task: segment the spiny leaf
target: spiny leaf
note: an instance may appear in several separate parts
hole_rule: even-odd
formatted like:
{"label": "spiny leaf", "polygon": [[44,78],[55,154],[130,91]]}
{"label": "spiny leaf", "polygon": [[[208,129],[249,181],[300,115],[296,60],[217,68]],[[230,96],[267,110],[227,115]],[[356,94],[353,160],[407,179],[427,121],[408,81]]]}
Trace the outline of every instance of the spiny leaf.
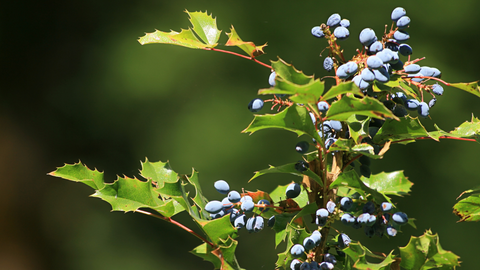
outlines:
{"label": "spiny leaf", "polygon": [[383,153],[386,151],[379,151],[382,153],[376,154],[373,146],[367,143],[363,143],[357,144],[352,140],[354,139],[347,139],[339,138],[331,147],[330,145],[329,151],[344,151],[348,153],[357,154],[361,154],[375,159],[379,159],[383,157]]}
{"label": "spiny leaf", "polygon": [[374,256],[378,259],[380,257],[384,261],[377,263],[372,263],[367,261],[366,257],[369,255],[374,254],[359,242],[357,243],[351,243],[347,248],[343,250],[347,256],[347,260],[347,264],[351,265],[355,268],[352,269],[373,270],[391,270],[390,266],[396,261],[392,251],[386,257]]}
{"label": "spiny leaf", "polygon": [[230,37],[225,45],[228,46],[236,46],[246,52],[249,56],[253,58],[261,55],[264,54],[263,48],[267,45],[265,44],[260,46],[256,46],[253,42],[245,42],[240,38],[232,25],[231,28],[231,32],[229,33],[225,33]]}
{"label": "spiny leaf", "polygon": [[293,132],[300,136],[304,134],[307,134],[318,141],[321,141],[321,139],[316,131],[311,119],[309,113],[305,107],[296,105],[294,105],[285,109],[281,112],[276,114],[256,115],[254,119],[246,129],[241,132],[246,133],[253,133],[259,130],[270,128],[278,128],[288,130]]}
{"label": "spiny leaf", "polygon": [[321,99],[326,101],[330,99],[334,98],[339,95],[349,93],[361,96],[365,96],[364,95],[360,89],[351,81],[347,82],[343,82],[329,89],[327,93]]}
{"label": "spiny leaf", "polygon": [[395,171],[390,173],[382,172],[378,174],[373,174],[368,178],[362,176],[361,179],[367,186],[375,190],[384,194],[392,195],[401,196],[408,194],[413,183],[409,181],[407,177],[405,177],[403,171]]}
{"label": "spiny leaf", "polygon": [[[146,34],[138,40],[141,45],[158,43],[161,44],[170,44],[182,46],[195,49],[199,49],[212,48],[216,46],[221,31],[218,30],[216,26],[216,19],[213,18],[205,12],[191,12],[185,11],[190,16],[190,20],[193,26],[193,32],[191,28],[186,29],[182,29],[180,33],[172,30],[169,32],[165,32],[157,30],[155,32]],[[194,32],[202,39],[205,43],[201,42],[195,35]]]}
{"label": "spiny leaf", "polygon": [[381,204],[383,202],[391,202],[390,198],[383,193],[369,187],[365,184],[354,170],[349,171],[340,173],[337,179],[330,185],[330,190],[339,187],[347,187],[354,190],[358,193],[365,198],[366,198],[369,193],[373,198],[377,204]]}
{"label": "spiny leaf", "polygon": [[400,122],[392,119],[387,119],[380,129],[378,131],[373,139],[374,142],[379,144],[383,143],[388,140],[393,142],[397,141],[413,139],[421,137],[428,137],[429,134],[418,119],[408,116],[400,118]]}
{"label": "spiny leaf", "polygon": [[195,255],[205,260],[213,263],[215,269],[230,270],[241,270],[241,269],[234,255],[236,248],[239,242],[230,238],[222,244],[223,245],[215,249],[206,243],[201,244],[191,251],[190,252]]}
{"label": "spiny leaf", "polygon": [[217,219],[209,220],[195,219],[196,222],[201,226],[203,231],[206,233],[209,238],[214,244],[219,245],[224,241],[231,237],[236,238],[237,234],[237,230],[234,228],[230,222],[230,215],[226,215]]}
{"label": "spiny leaf", "polygon": [[173,31],[168,33],[157,30],[152,33],[148,33],[144,36],[139,39],[139,43],[143,45],[148,44],[153,44],[157,43],[164,44],[170,44],[182,46],[194,49],[202,49],[207,48],[212,46],[200,42],[197,38],[193,33],[191,29],[182,29],[180,33]]}
{"label": "spiny leaf", "polygon": [[386,117],[398,120],[400,119],[397,117],[380,102],[377,99],[366,96],[361,99],[354,97],[347,96],[343,96],[342,99],[334,102],[332,104],[327,112],[327,119],[337,120],[341,121],[345,121],[354,114],[368,116],[382,119]]}
{"label": "spiny leaf", "polygon": [[[288,185],[280,185],[275,188],[270,194],[271,199],[275,202],[280,202],[286,200],[286,191],[287,187],[291,184],[286,184]],[[307,191],[303,188],[305,187],[301,186],[301,192],[298,197],[291,199],[294,200],[298,205],[298,207],[304,207],[308,202],[308,196]]]}
{"label": "spiny leaf", "polygon": [[286,63],[283,59],[279,58],[280,59],[276,61],[272,61],[272,67],[276,73],[276,79],[281,78],[285,81],[291,83],[291,85],[304,85],[312,83],[314,81],[314,77],[305,75],[302,71],[297,70],[293,65]]}
{"label": "spiny leaf", "polygon": [[142,177],[148,180],[150,180],[155,184],[156,184],[158,188],[162,188],[165,183],[176,183],[178,180],[178,174],[174,171],[172,169],[168,161],[164,163],[162,162],[151,162],[146,159],[145,162],[141,162],[142,168],[140,171]]}
{"label": "spiny leaf", "polygon": [[[460,217],[460,220],[457,222],[472,221],[480,221],[480,194],[476,193],[477,194],[472,194],[456,203],[453,208],[453,213]],[[474,191],[472,189],[472,192],[478,192],[478,190]]]}
{"label": "spiny leaf", "polygon": [[400,266],[404,269],[414,270],[435,269],[439,268],[454,269],[461,264],[458,262],[459,257],[452,252],[443,250],[439,242],[439,238],[437,234],[432,234],[431,230],[427,230],[424,235],[417,237],[412,236],[407,246],[403,247],[400,247],[400,252],[402,260]]}
{"label": "spiny leaf", "polygon": [[258,92],[259,95],[276,94],[285,94],[292,95],[288,98],[296,103],[305,104],[312,103],[316,103],[320,98],[324,91],[324,82],[317,79],[307,84],[301,85],[297,85],[287,81],[282,78],[277,78],[277,83],[273,88],[261,89]]}
{"label": "spiny leaf", "polygon": [[215,47],[220,36],[221,31],[217,29],[216,20],[210,15],[205,12],[190,12],[187,10],[185,11],[190,17],[190,21],[193,26],[193,31],[201,38],[203,42],[207,44],[211,47]]}
{"label": "spiny leaf", "polygon": [[58,168],[54,171],[49,173],[49,175],[62,178],[68,180],[76,182],[80,182],[85,184],[96,190],[101,189],[105,186],[104,179],[104,173],[96,170],[91,171],[88,167],[84,165],[80,162],[73,164],[66,164],[62,167]]}
{"label": "spiny leaf", "polygon": [[262,175],[273,173],[285,173],[292,174],[297,176],[301,176],[306,175],[315,180],[321,186],[323,186],[323,182],[322,182],[320,177],[312,171],[311,170],[307,170],[302,173],[301,173],[295,169],[295,163],[289,163],[291,164],[287,164],[275,167],[271,165],[268,169],[260,170],[262,171],[257,171],[253,177],[249,180],[249,182],[258,177]]}
{"label": "spiny leaf", "polygon": [[478,85],[478,81],[474,81],[476,82],[464,83],[451,83],[448,85],[459,89],[460,89],[477,96],[480,97],[480,89]]}
{"label": "spiny leaf", "polygon": [[346,121],[349,128],[350,134],[356,144],[357,144],[363,140],[361,139],[368,137],[369,135],[369,125],[370,117],[368,117],[361,115],[357,115],[353,114],[355,115],[350,116]]}

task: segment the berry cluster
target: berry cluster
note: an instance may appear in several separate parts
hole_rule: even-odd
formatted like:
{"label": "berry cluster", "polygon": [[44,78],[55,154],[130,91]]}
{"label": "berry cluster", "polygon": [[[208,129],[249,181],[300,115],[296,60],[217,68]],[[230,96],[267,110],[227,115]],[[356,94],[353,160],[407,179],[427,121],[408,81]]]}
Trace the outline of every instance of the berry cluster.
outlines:
{"label": "berry cluster", "polygon": [[385,231],[386,231],[389,236],[395,236],[402,225],[408,224],[408,216],[402,212],[391,213],[393,206],[390,202],[384,202],[377,206],[373,201],[368,201],[362,205],[361,201],[361,197],[356,200],[361,203],[355,203],[353,199],[349,197],[343,197],[340,201],[340,207],[343,212],[341,219],[342,223],[346,225],[351,226],[356,229],[358,229],[364,226],[364,232],[368,237],[372,237],[375,235],[382,237]]}
{"label": "berry cluster", "polygon": [[[339,14],[334,14],[329,17],[326,24],[312,28],[312,35],[318,38],[326,38],[329,42],[329,54],[325,59],[323,63],[324,68],[328,71],[335,69],[337,78],[341,80],[351,80],[366,94],[382,100],[385,104],[396,116],[401,117],[408,114],[407,110],[417,111],[419,116],[424,118],[429,115],[429,109],[436,104],[436,95],[443,95],[443,87],[437,83],[432,85],[425,84],[441,77],[441,73],[438,69],[426,66],[421,66],[416,63],[424,59],[423,58],[412,60],[411,56],[413,52],[412,47],[405,43],[410,37],[406,30],[410,24],[410,19],[403,8],[398,7],[393,10],[391,17],[393,23],[390,30],[385,29],[382,39],[378,39],[374,30],[370,28],[366,28],[361,31],[359,38],[362,48],[350,61],[346,61],[335,40],[344,40],[349,36],[347,27],[351,24],[348,20],[342,20]],[[405,81],[418,87],[420,91],[420,98],[414,92],[403,89],[405,93],[401,92],[395,93],[384,93],[375,87],[376,82],[382,84],[386,83],[399,76],[403,77]],[[428,103],[424,101],[424,91],[431,94],[432,98]],[[403,61],[399,56],[406,57]],[[412,97],[407,99],[406,94]]]}
{"label": "berry cluster", "polygon": [[[255,204],[251,196],[243,194],[243,197],[238,191],[230,190],[229,184],[223,180],[219,180],[214,183],[215,189],[220,193],[227,196],[222,201],[214,200],[208,202],[205,207],[205,211],[209,213],[212,219],[216,219],[224,216],[230,213],[230,220],[233,226],[238,229],[245,227],[248,232],[258,232],[264,228],[264,220],[262,216],[253,214],[252,216],[247,219],[247,214],[253,213],[255,206],[262,213],[267,211],[271,208],[265,206],[270,205],[269,201],[264,199],[260,200]],[[273,226],[274,220],[269,220],[266,226]]]}

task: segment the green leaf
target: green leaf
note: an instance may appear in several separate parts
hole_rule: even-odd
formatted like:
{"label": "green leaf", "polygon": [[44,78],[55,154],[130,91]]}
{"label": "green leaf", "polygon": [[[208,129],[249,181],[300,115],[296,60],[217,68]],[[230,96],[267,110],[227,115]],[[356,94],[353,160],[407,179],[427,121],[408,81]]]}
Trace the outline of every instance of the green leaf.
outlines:
{"label": "green leaf", "polygon": [[335,86],[331,87],[328,91],[321,99],[326,101],[333,98],[337,97],[339,95],[349,93],[361,96],[364,96],[363,92],[351,81],[347,81],[349,82],[343,82]]}
{"label": "green leaf", "polygon": [[342,99],[332,103],[332,104],[327,112],[327,119],[339,120],[340,121],[345,121],[354,114],[368,116],[382,119],[386,117],[392,118],[398,120],[398,118],[379,101],[377,99],[366,96],[361,99],[354,97],[347,96],[343,96]]}
{"label": "green leaf", "polygon": [[442,268],[449,269],[456,269],[456,266],[459,266],[458,256],[451,252],[443,250],[439,242],[439,238],[437,234],[432,234],[431,230],[427,230],[424,235],[417,237],[412,236],[407,246],[403,247],[400,247],[401,261],[400,265],[403,269],[416,270],[421,270]]}
{"label": "green leaf", "polygon": [[317,79],[307,84],[301,85],[296,85],[281,78],[277,78],[277,84],[272,88],[260,89],[258,93],[259,95],[276,94],[286,94],[291,95],[289,99],[297,103],[304,104],[313,103],[317,103],[324,91],[324,82]]}
{"label": "green leaf", "polygon": [[238,242],[230,238],[222,244],[223,245],[215,249],[206,243],[201,244],[191,251],[190,252],[195,255],[205,260],[213,263],[215,269],[236,270],[241,270],[241,269],[234,255]]}
{"label": "green leaf", "polygon": [[337,179],[330,185],[330,190],[339,187],[344,187],[349,188],[357,192],[365,198],[367,198],[367,194],[371,195],[374,200],[377,204],[381,204],[383,202],[391,202],[390,198],[383,193],[369,187],[364,183],[358,175],[356,171],[352,170],[340,173]]}
{"label": "green leaf", "polygon": [[466,138],[473,137],[477,139],[477,142],[479,142],[480,128],[480,120],[472,115],[472,120],[469,122],[465,122],[461,124],[461,125],[451,132],[450,133],[454,136]]}
{"label": "green leaf", "polygon": [[382,144],[388,140],[394,142],[405,140],[410,140],[415,139],[421,137],[429,137],[429,134],[421,123],[418,118],[413,118],[409,116],[400,118],[400,121],[396,121],[392,119],[387,119],[380,129],[378,131],[373,139],[374,143]]}
{"label": "green leaf", "polygon": [[[347,261],[345,265],[351,265],[353,268],[350,269],[375,270],[390,270],[393,263],[396,262],[395,256],[393,255],[393,251],[389,252],[391,253],[385,257],[379,256],[374,254],[359,242],[357,243],[352,243],[342,251],[345,252]],[[383,261],[376,263],[372,263],[367,261],[367,256],[376,258],[377,259],[383,259]]]}
{"label": "green leaf", "polygon": [[323,186],[323,182],[322,182],[320,177],[312,171],[309,169],[301,173],[295,169],[295,163],[289,163],[291,164],[287,164],[275,167],[271,165],[268,169],[260,170],[262,171],[257,171],[253,177],[249,180],[249,182],[258,177],[262,175],[273,173],[286,173],[291,174],[302,177],[306,175],[315,180],[321,186]]}
{"label": "green leaf", "polygon": [[453,208],[453,213],[460,217],[460,220],[457,222],[470,221],[480,221],[480,194],[477,192],[480,192],[480,189],[473,190],[468,190],[461,194],[461,195],[470,193],[474,193],[456,203]]}
{"label": "green leaf", "polygon": [[156,184],[158,188],[162,188],[165,183],[176,183],[178,180],[178,174],[172,170],[171,166],[170,166],[169,162],[151,162],[146,159],[146,162],[141,162],[142,168],[140,171],[141,176],[148,180],[150,180],[155,184]]}
{"label": "green leaf", "polygon": [[448,85],[459,89],[460,89],[477,96],[480,97],[480,89],[478,85],[478,81],[474,82],[466,83],[451,83]]}
{"label": "green leaf", "polygon": [[221,31],[217,29],[216,20],[209,15],[205,12],[190,12],[187,10],[185,11],[190,17],[190,21],[193,26],[193,30],[200,38],[203,42],[207,44],[211,47],[215,47],[220,36]]}
{"label": "green leaf", "polygon": [[174,31],[168,32],[164,32],[157,30],[152,33],[148,33],[144,36],[139,39],[139,43],[143,45],[148,44],[170,44],[177,45],[194,49],[202,49],[212,47],[199,41],[197,37],[193,33],[192,29],[182,29],[180,33]]}
{"label": "green leaf", "polygon": [[278,128],[283,129],[294,132],[299,136],[306,134],[310,136],[318,141],[322,141],[320,137],[316,131],[311,119],[309,113],[305,107],[299,106],[295,104],[285,109],[281,112],[276,114],[256,115],[254,119],[246,129],[241,132],[246,133],[253,133],[259,130],[271,128]]}
{"label": "green leaf", "polygon": [[305,75],[302,71],[297,70],[293,65],[287,63],[283,60],[279,58],[279,60],[277,61],[272,61],[272,67],[276,73],[276,80],[278,80],[278,78],[282,78],[284,81],[289,82],[293,85],[304,85],[312,83],[314,81],[314,77]]}
{"label": "green leaf", "polygon": [[[276,202],[280,202],[286,200],[286,191],[287,187],[291,184],[286,184],[288,185],[280,185],[275,188],[270,194],[272,201]],[[294,200],[298,205],[298,207],[304,207],[308,202],[308,194],[306,190],[304,188],[302,184],[301,186],[301,191],[299,195],[295,198],[291,199]]]}
{"label": "green leaf", "polygon": [[278,259],[276,263],[277,267],[282,267],[286,266],[286,263],[289,262],[294,259],[290,252],[291,247],[295,244],[303,244],[303,240],[307,237],[309,236],[304,227],[299,227],[289,224],[286,229],[287,233],[287,240],[286,251],[282,253],[278,254]]}
{"label": "green leaf", "polygon": [[253,58],[260,55],[264,54],[263,48],[267,45],[265,44],[260,46],[256,46],[253,42],[244,42],[238,35],[233,26],[231,26],[231,32],[226,35],[230,37],[225,45],[228,46],[236,46],[246,52],[249,56]]}
{"label": "green leaf", "polygon": [[361,179],[367,186],[375,190],[384,194],[392,195],[401,196],[408,194],[413,183],[409,181],[407,177],[405,177],[403,171],[396,171],[388,173],[382,172],[378,174],[373,174],[368,178],[362,176]]}
{"label": "green leaf", "polygon": [[91,170],[80,162],[75,164],[65,164],[63,167],[57,168],[57,170],[49,173],[49,175],[62,178],[68,180],[76,182],[80,182],[85,184],[96,190],[101,189],[105,186],[104,179],[103,181],[104,173],[96,170]]}
{"label": "green leaf", "polygon": [[[146,34],[138,40],[140,44],[144,45],[147,44],[170,44],[182,46],[195,49],[199,49],[212,48],[216,46],[221,31],[218,30],[216,26],[216,19],[213,18],[205,12],[191,12],[185,11],[190,16],[190,20],[193,26],[193,32],[191,28],[186,29],[182,29],[180,33],[176,32],[177,31],[164,32],[157,30],[155,32]],[[205,42],[203,43],[195,36],[194,32]]]}
{"label": "green leaf", "polygon": [[344,151],[348,153],[355,154],[361,154],[375,159],[379,159],[383,157],[380,155],[375,154],[375,150],[373,146],[367,143],[363,143],[357,144],[352,140],[354,139],[347,139],[339,138],[329,149],[329,151]]}
{"label": "green leaf", "polygon": [[278,247],[279,244],[284,241],[287,235],[287,227],[290,223],[290,222],[295,215],[295,213],[283,213],[281,214],[275,215],[275,222],[273,228],[275,232],[275,247]]}
{"label": "green leaf", "polygon": [[201,226],[203,231],[206,233],[209,238],[214,244],[219,245],[224,241],[228,239],[228,237],[236,238],[237,234],[237,230],[232,225],[230,221],[230,215],[226,215],[217,219],[209,220],[195,219],[196,222]]}
{"label": "green leaf", "polygon": [[363,138],[369,137],[369,125],[370,117],[365,117],[367,116],[352,114],[346,121],[349,128],[350,134],[356,144],[360,143],[361,142]]}

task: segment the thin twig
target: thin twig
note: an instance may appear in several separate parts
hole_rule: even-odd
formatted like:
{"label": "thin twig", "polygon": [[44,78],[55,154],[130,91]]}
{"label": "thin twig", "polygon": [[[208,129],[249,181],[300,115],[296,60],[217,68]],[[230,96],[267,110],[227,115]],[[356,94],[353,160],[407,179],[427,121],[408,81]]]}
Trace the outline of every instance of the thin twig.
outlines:
{"label": "thin twig", "polygon": [[272,69],[273,68],[269,65],[262,62],[261,62],[253,57],[247,56],[233,52],[230,51],[213,48],[205,48],[205,50],[208,50],[221,52],[238,56],[249,60],[253,60],[253,61],[270,69]]}

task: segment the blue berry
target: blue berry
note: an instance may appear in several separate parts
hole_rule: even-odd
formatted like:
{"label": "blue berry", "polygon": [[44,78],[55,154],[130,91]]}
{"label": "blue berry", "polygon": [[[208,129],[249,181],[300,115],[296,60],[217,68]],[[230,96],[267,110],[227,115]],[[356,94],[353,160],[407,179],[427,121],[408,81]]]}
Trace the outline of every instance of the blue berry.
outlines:
{"label": "blue berry", "polygon": [[393,226],[389,225],[388,225],[386,230],[388,235],[393,237],[396,236],[397,232],[397,228],[396,230]]}
{"label": "blue berry", "polygon": [[388,202],[384,202],[381,204],[381,208],[383,212],[389,212],[392,208],[392,204]]}
{"label": "blue berry", "polygon": [[396,23],[398,28],[400,29],[404,29],[407,28],[410,22],[410,18],[407,16],[403,16],[399,18]]}
{"label": "blue berry", "polygon": [[348,38],[349,36],[349,31],[346,27],[340,26],[334,30],[334,35],[337,39],[342,40],[344,40]]}
{"label": "blue berry", "polygon": [[225,209],[227,209],[232,207],[233,206],[232,202],[227,198],[229,197],[226,197],[221,201],[223,205],[224,210]]}
{"label": "blue berry", "polygon": [[369,51],[374,54],[383,50],[383,45],[380,41],[376,41],[372,43],[369,48]]}
{"label": "blue berry", "polygon": [[319,27],[321,26],[316,26],[311,29],[311,34],[315,37],[319,38],[323,38],[325,35],[321,28]]}
{"label": "blue berry", "polygon": [[363,212],[366,213],[373,214],[375,211],[375,205],[372,201],[368,201],[364,206],[363,208]]}
{"label": "blue berry", "polygon": [[377,38],[373,29],[369,28],[366,28],[362,30],[359,36],[359,41],[360,39],[361,44],[367,47],[371,45],[373,42],[377,41]]}
{"label": "blue berry", "polygon": [[338,140],[335,138],[328,138],[325,142],[325,148],[328,149]]}
{"label": "blue berry", "polygon": [[323,208],[321,208],[316,211],[316,216],[319,217],[324,218],[328,217],[329,213],[327,209]]}
{"label": "blue berry", "polygon": [[274,71],[272,71],[270,75],[268,80],[270,85],[270,86],[274,87],[276,83],[275,84],[276,72]]}
{"label": "blue berry", "polygon": [[238,229],[240,229],[244,227],[246,222],[246,218],[245,214],[243,214],[239,216],[235,219],[234,223],[234,227]]}
{"label": "blue berry", "polygon": [[337,262],[337,261],[334,255],[329,253],[327,253],[326,255],[325,253],[324,260],[326,262],[330,262],[328,263],[336,264]]}
{"label": "blue berry", "polygon": [[338,245],[342,248],[348,247],[351,242],[351,240],[348,236],[348,235],[341,233],[338,237]]}
{"label": "blue berry", "polygon": [[347,28],[350,26],[350,21],[347,19],[342,19],[340,22],[340,26]]}
{"label": "blue berry", "polygon": [[295,169],[300,172],[304,172],[304,171],[308,170],[309,166],[310,165],[306,162],[307,161],[302,160],[298,161],[295,165]]}
{"label": "blue berry", "polygon": [[420,102],[418,107],[417,110],[417,111],[420,116],[420,117],[425,118],[429,115],[429,108],[428,104],[424,102]]}
{"label": "blue berry", "polygon": [[403,225],[407,223],[408,223],[408,217],[405,213],[401,212],[398,212],[392,215],[392,220],[399,225]]}
{"label": "blue berry", "polygon": [[296,144],[295,149],[298,153],[303,154],[307,153],[309,148],[309,143],[305,141],[301,141]]}
{"label": "blue berry", "polygon": [[[259,201],[258,200],[257,204],[264,205],[270,205],[270,202],[268,200],[264,199],[263,199]],[[258,207],[258,211],[259,210],[263,213],[268,211],[269,209],[270,211],[270,207]]]}
{"label": "blue berry", "polygon": [[218,192],[222,194],[226,194],[228,193],[230,189],[229,185],[226,181],[222,180],[219,180],[214,183],[214,187]]}
{"label": "blue berry", "polygon": [[334,62],[332,58],[330,57],[326,57],[323,63],[323,66],[326,71],[331,72],[329,71],[333,70],[334,66]]}
{"label": "blue berry", "polygon": [[345,225],[352,225],[356,220],[354,216],[348,213],[344,213],[341,218],[342,223]]}
{"label": "blue berry", "polygon": [[368,82],[373,82],[375,79],[375,75],[372,70],[366,68],[362,70],[361,75],[363,81]]}
{"label": "blue berry", "polygon": [[406,44],[401,44],[398,51],[404,56],[408,56],[412,54],[413,52],[412,47],[410,45]]}
{"label": "blue berry", "polygon": [[415,74],[419,72],[420,72],[421,68],[421,66],[417,64],[411,64],[406,66],[405,65],[404,70],[405,72],[411,74]]}
{"label": "blue berry", "polygon": [[432,108],[436,103],[437,99],[436,98],[432,98],[429,102],[428,104],[429,108]]}
{"label": "blue berry", "polygon": [[306,237],[303,242],[303,247],[304,245],[305,250],[312,250],[316,245],[314,240],[310,237]]}
{"label": "blue berry", "polygon": [[374,76],[375,74],[375,79],[379,82],[383,83],[387,83],[390,79],[390,75],[389,74],[383,65],[380,69],[374,70],[373,69]]}
{"label": "blue berry", "polygon": [[441,73],[437,68],[428,67],[426,66],[422,66],[420,72],[421,73],[425,76],[432,77],[440,77]]}
{"label": "blue berry", "polygon": [[368,67],[368,68],[373,69],[378,69],[383,66],[384,62],[382,60],[379,56],[374,55],[369,57],[368,57],[366,62]]}
{"label": "blue berry", "polygon": [[273,227],[275,223],[275,218],[276,220],[275,216],[273,216],[269,218],[267,222],[267,226],[269,227]]}
{"label": "blue berry", "polygon": [[292,261],[290,265],[290,269],[293,270],[300,270],[300,265],[303,263],[297,259],[295,259],[293,260]]}
{"label": "blue berry", "polygon": [[299,196],[301,191],[301,188],[299,184],[297,183],[292,183],[287,187],[286,192],[286,197],[289,198],[295,198]]}
{"label": "blue berry", "polygon": [[360,214],[357,218],[357,221],[362,224],[366,224],[368,223],[370,218],[370,214],[368,213],[364,213]]}
{"label": "blue berry", "polygon": [[327,209],[329,213],[333,213],[336,207],[336,204],[332,201],[328,201],[326,205],[326,209]]}
{"label": "blue berry", "polygon": [[296,244],[292,246],[290,252],[292,256],[298,258],[296,257],[300,257],[304,254],[305,250],[304,247],[300,244]]}
{"label": "blue berry", "polygon": [[314,240],[316,246],[317,244],[317,247],[320,243],[322,236],[320,232],[321,231],[315,230],[315,232],[314,230],[310,236],[310,238]]}
{"label": "blue berry", "polygon": [[400,60],[399,59],[396,63],[392,64],[391,63],[391,67],[395,70],[402,70],[404,67],[404,63]]}
{"label": "blue berry", "polygon": [[240,201],[241,197],[240,193],[236,191],[230,191],[227,196],[228,200],[233,203],[236,203]]}
{"label": "blue berry", "polygon": [[393,51],[389,49],[385,48],[387,49],[385,49],[381,51],[376,54],[376,57],[380,58],[383,62],[384,63],[390,63],[393,59],[394,58]]}
{"label": "blue berry", "polygon": [[254,202],[252,201],[246,200],[248,201],[243,202],[241,205],[241,210],[247,213],[248,213],[252,212],[255,206]]}
{"label": "blue berry", "polygon": [[323,269],[328,270],[334,269],[334,265],[332,263],[324,261],[325,262],[321,262],[319,266],[321,270],[322,269],[323,270]]}
{"label": "blue berry", "polygon": [[398,20],[402,17],[406,15],[406,11],[405,9],[401,7],[398,7],[394,9],[391,14],[391,18],[393,21],[397,21]]}
{"label": "blue berry", "polygon": [[340,121],[332,120],[329,122],[329,126],[335,131],[337,131],[337,132],[342,130],[342,123]]}
{"label": "blue berry", "polygon": [[318,110],[324,114],[328,111],[329,107],[329,104],[325,101],[321,101],[317,103],[317,106]]}
{"label": "blue berry", "polygon": [[336,14],[332,14],[327,20],[327,22],[326,24],[331,27],[334,27],[340,24],[341,20],[341,17],[338,13],[334,13]]}
{"label": "blue berry", "polygon": [[348,211],[352,208],[353,204],[353,200],[351,198],[347,197],[343,197],[340,201],[341,207],[343,210]]}
{"label": "blue berry", "polygon": [[402,42],[407,41],[410,37],[408,33],[409,32],[407,32],[403,30],[398,30],[394,32],[393,36],[397,41]]}
{"label": "blue berry", "polygon": [[215,214],[219,212],[223,209],[223,205],[222,202],[215,200],[208,202],[205,206],[205,211],[206,211],[211,214]]}
{"label": "blue berry", "polygon": [[437,84],[432,85],[432,92],[436,95],[443,95],[444,90],[442,86],[440,84],[436,83]]}
{"label": "blue berry", "polygon": [[241,196],[240,202],[243,203],[247,201],[253,201],[253,198],[251,196],[247,195],[246,195],[242,197]]}
{"label": "blue berry", "polygon": [[264,102],[262,99],[257,98],[250,101],[250,103],[248,105],[248,109],[252,112],[257,112],[261,110],[263,108]]}

